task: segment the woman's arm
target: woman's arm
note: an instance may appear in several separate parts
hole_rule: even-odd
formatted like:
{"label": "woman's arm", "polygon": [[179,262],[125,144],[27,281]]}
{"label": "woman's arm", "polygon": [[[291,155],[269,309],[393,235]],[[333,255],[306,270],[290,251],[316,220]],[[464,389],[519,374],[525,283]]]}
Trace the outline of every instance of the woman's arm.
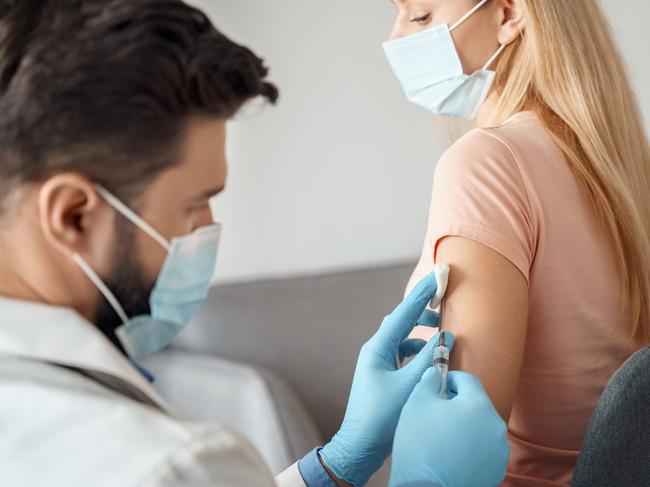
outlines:
{"label": "woman's arm", "polygon": [[[434,262],[444,262],[450,265],[449,287],[442,308],[442,325],[459,337],[452,353],[452,367],[473,373],[479,377],[497,409],[505,420],[509,418],[520,374],[526,333],[528,305],[528,279],[536,251],[539,215],[532,209],[526,183],[513,152],[499,136],[498,131],[472,130],[454,144],[443,156],[436,167],[428,226],[420,261],[414,273],[415,278],[433,268]],[[423,337],[423,327],[413,333]]]}
{"label": "woman's arm", "polygon": [[518,382],[523,356],[528,310],[528,287],[526,279],[509,260],[481,243],[461,237],[446,237],[439,242],[435,261],[448,263],[451,268],[448,289],[442,308],[442,327],[457,336],[452,355],[451,368],[470,372],[478,376],[503,419],[508,422]]}

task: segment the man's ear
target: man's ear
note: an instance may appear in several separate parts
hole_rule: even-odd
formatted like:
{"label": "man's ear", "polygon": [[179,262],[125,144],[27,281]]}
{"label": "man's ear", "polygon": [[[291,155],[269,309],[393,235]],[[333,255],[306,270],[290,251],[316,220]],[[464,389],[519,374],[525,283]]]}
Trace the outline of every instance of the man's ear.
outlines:
{"label": "man's ear", "polygon": [[70,256],[75,253],[84,254],[93,254],[91,241],[93,230],[102,227],[101,233],[105,232],[107,227],[112,229],[112,225],[107,225],[112,214],[98,195],[93,184],[89,179],[78,173],[59,173],[48,179],[42,184],[38,197],[38,206],[40,223],[45,239],[54,247],[64,254]]}
{"label": "man's ear", "polygon": [[523,32],[525,25],[522,7],[520,0],[501,0],[501,4],[500,8],[502,17],[501,24],[498,35],[498,40],[501,45],[508,45],[515,41]]}

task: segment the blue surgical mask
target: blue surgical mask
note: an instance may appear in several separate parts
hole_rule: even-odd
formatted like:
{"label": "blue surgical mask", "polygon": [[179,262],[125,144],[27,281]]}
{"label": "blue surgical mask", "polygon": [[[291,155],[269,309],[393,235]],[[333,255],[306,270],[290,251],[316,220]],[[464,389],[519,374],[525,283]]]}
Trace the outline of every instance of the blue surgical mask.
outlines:
{"label": "blue surgical mask", "polygon": [[474,119],[487,96],[494,80],[495,72],[488,69],[506,46],[502,45],[488,61],[483,68],[470,75],[464,73],[461,61],[450,33],[460,26],[489,0],[483,0],[450,27],[445,23],[417,33],[384,43],[383,47],[391,67],[399,81],[408,100],[434,114],[439,115],[460,118]]}
{"label": "blue surgical mask", "polygon": [[221,232],[221,224],[215,224],[202,227],[190,234],[168,241],[144,220],[105,189],[98,186],[97,191],[111,206],[166,249],[167,254],[150,297],[151,314],[128,317],[123,308],[110,290],[81,256],[77,254],[73,255],[73,259],[101,292],[123,323],[115,332],[129,357],[138,360],[162,350],[187,326],[207,297],[211,281],[214,273]]}

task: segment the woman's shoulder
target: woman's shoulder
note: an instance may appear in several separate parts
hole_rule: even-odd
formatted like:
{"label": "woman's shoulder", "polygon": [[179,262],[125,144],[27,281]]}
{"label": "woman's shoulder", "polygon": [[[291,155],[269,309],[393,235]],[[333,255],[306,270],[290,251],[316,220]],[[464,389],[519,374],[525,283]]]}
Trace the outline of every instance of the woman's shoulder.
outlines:
{"label": "woman's shoulder", "polygon": [[485,134],[499,140],[512,151],[521,146],[527,146],[544,147],[547,149],[556,148],[557,146],[552,136],[538,115],[533,111],[523,111],[515,114],[502,123],[497,125],[484,127],[480,129]]}
{"label": "woman's shoulder", "polygon": [[479,128],[475,128],[466,133],[452,144],[444,153],[442,157],[442,161],[453,160],[463,161],[481,159],[489,155],[494,156],[506,157],[508,154],[508,148],[506,144],[490,130]]}
{"label": "woman's shoulder", "polygon": [[475,128],[464,135],[456,141],[443,153],[436,167],[436,178],[466,178],[473,174],[478,175],[483,174],[487,176],[498,168],[500,173],[506,170],[511,170],[516,168],[511,150],[505,142],[491,131],[480,128]]}
{"label": "woman's shoulder", "polygon": [[470,131],[450,146],[440,159],[437,172],[455,174],[463,174],[478,172],[487,176],[491,173],[497,172],[503,175],[509,174],[513,177],[519,177],[520,172],[528,172],[525,167],[530,164],[536,164],[534,160],[557,149],[556,145],[534,112],[519,112],[505,122],[496,126],[477,128]]}
{"label": "woman's shoulder", "polygon": [[453,144],[441,159],[435,173],[429,233],[434,243],[433,250],[442,237],[452,235],[475,241],[505,257],[528,279],[530,267],[534,253],[534,244],[536,237],[536,222],[540,219],[531,205],[527,185],[512,152],[507,143],[490,129],[474,129]]}

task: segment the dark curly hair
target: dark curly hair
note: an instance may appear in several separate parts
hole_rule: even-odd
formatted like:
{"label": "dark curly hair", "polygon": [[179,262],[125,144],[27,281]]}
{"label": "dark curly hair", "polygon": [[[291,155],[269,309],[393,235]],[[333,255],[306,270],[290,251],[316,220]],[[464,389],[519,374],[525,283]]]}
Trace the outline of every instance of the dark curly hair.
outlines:
{"label": "dark curly hair", "polygon": [[129,201],[157,174],[178,162],[181,137],[190,116],[205,116],[227,119],[233,116],[247,100],[261,95],[274,104],[278,97],[277,87],[265,80],[268,71],[262,60],[250,50],[232,41],[217,30],[203,13],[178,0],[0,0],[0,190],[4,195],[17,185],[43,179],[54,173],[68,170],[82,173]]}

